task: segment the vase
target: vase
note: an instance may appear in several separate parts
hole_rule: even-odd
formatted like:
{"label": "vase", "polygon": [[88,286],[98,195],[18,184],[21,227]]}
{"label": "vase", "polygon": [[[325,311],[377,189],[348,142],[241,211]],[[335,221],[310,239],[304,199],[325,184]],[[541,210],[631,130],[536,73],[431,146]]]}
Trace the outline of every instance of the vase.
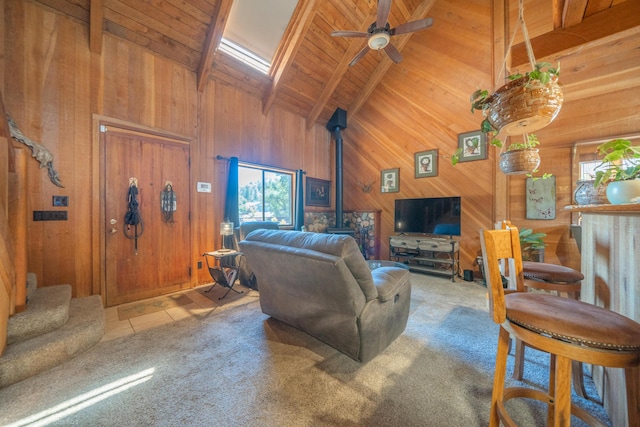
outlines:
{"label": "vase", "polygon": [[492,126],[500,133],[507,135],[515,135],[534,132],[545,127],[554,120],[562,107],[563,99],[563,94],[558,82],[558,76],[552,76],[548,83],[544,84],[537,80],[524,76],[508,83],[496,90],[491,96],[491,103],[487,117]]}
{"label": "vase", "polygon": [[606,189],[606,196],[611,204],[640,203],[640,179],[633,179],[635,180],[617,181],[609,182]]}
{"label": "vase", "polygon": [[540,158],[538,149],[532,148],[523,149],[508,151],[500,154],[500,158],[499,167],[504,174],[510,175],[531,173],[537,169],[540,163]]}
{"label": "vase", "polygon": [[594,186],[594,180],[581,180],[577,182],[576,189],[574,193],[574,199],[577,204],[582,205],[609,204],[609,201],[606,194],[607,185],[602,185]]}

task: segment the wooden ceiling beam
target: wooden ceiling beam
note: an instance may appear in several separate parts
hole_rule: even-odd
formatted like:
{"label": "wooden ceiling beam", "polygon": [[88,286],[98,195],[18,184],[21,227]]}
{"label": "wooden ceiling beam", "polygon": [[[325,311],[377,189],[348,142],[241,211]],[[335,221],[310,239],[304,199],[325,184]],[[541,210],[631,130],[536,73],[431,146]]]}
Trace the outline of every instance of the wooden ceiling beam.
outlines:
{"label": "wooden ceiling beam", "polygon": [[578,24],[582,22],[588,2],[588,0],[566,0],[564,7],[562,19],[562,28],[571,27]]}
{"label": "wooden ceiling beam", "polygon": [[[326,104],[332,96],[335,90],[342,80],[349,67],[350,63],[356,54],[363,49],[366,44],[366,40],[361,38],[352,38],[348,48],[335,69],[326,85],[324,87],[321,94],[315,103],[306,120],[307,130],[311,129],[322,112]],[[365,32],[372,21],[375,21],[377,10],[374,10],[365,20],[358,29],[357,31]]]}
{"label": "wooden ceiling beam", "polygon": [[[354,117],[367,100],[389,68],[394,63],[385,55],[376,68],[360,93],[356,97],[349,107],[348,110],[350,117]],[[409,21],[413,21],[425,18],[435,2],[435,0],[425,0],[419,5],[410,17]],[[394,45],[400,52],[411,38],[411,34],[407,34],[399,37],[394,40]]]}
{"label": "wooden ceiling beam", "polygon": [[90,38],[89,43],[90,51],[94,53],[101,54],[102,46],[104,15],[104,0],[91,0],[90,5],[90,18],[89,29],[90,27],[89,36]]}
{"label": "wooden ceiling beam", "polygon": [[286,72],[291,66],[295,56],[307,33],[312,22],[312,16],[316,0],[300,0],[294,12],[292,19],[292,23],[280,43],[273,62],[271,69],[272,82],[263,100],[263,114],[268,113],[276,98],[276,96],[282,84],[282,79]]}
{"label": "wooden ceiling beam", "polygon": [[[615,6],[583,19],[582,22],[569,28],[563,28],[555,30],[534,38],[530,41],[536,58],[547,58],[563,52],[569,52],[578,48],[583,45],[594,42],[614,34],[629,30],[640,25],[640,1],[626,1]],[[511,52],[511,70],[529,63],[524,42],[512,47]]]}
{"label": "wooden ceiling beam", "polygon": [[198,91],[203,91],[208,81],[213,66],[214,56],[222,37],[233,2],[233,0],[220,0],[216,13],[212,16],[212,20],[208,30],[197,74],[197,83]]}

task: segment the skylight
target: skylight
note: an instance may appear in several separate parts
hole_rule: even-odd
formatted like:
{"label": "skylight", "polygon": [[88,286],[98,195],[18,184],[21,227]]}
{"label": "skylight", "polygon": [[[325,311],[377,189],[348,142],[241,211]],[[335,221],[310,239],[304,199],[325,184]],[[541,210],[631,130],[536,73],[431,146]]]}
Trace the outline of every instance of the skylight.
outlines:
{"label": "skylight", "polygon": [[271,64],[270,62],[256,55],[252,52],[233,42],[223,37],[221,40],[219,47],[220,51],[221,51],[246,64],[265,74],[268,74]]}
{"label": "skylight", "polygon": [[241,61],[263,73],[268,74],[271,62],[297,5],[299,0],[235,0],[232,5],[229,16],[220,45],[220,50],[236,59]]}

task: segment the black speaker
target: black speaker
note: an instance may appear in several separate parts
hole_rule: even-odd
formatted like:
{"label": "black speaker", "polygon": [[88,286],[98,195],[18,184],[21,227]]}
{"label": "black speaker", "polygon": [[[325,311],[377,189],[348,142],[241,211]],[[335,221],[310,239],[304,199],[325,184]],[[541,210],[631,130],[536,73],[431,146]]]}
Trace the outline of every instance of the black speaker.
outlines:
{"label": "black speaker", "polygon": [[464,270],[464,280],[467,281],[473,281],[474,279],[473,270]]}
{"label": "black speaker", "polygon": [[336,128],[343,130],[347,128],[347,112],[341,108],[337,108],[327,124],[326,128],[332,133]]}

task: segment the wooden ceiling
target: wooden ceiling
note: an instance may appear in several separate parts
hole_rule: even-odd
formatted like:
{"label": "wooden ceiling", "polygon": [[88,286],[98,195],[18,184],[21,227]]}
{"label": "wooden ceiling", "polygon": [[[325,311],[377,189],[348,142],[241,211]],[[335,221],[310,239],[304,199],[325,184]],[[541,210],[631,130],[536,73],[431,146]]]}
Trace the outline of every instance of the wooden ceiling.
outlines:
{"label": "wooden ceiling", "polygon": [[[352,117],[367,100],[378,83],[393,64],[383,53],[370,52],[353,67],[348,65],[352,58],[366,44],[364,39],[330,37],[332,30],[353,30],[364,31],[375,19],[377,0],[300,0],[274,59],[271,75],[266,76],[245,66],[217,50],[233,0],[38,0],[36,1],[84,23],[90,28],[88,44],[93,53],[101,53],[103,33],[109,33],[175,61],[197,74],[199,91],[213,78],[250,92],[263,99],[263,111],[267,112],[274,105],[280,105],[307,118],[308,128],[316,122],[326,122],[337,107],[345,108]],[[548,0],[543,3],[554,9],[552,33],[578,27],[591,18],[620,4],[626,0]],[[410,21],[425,18],[436,0],[394,0],[389,19],[391,27]],[[568,47],[564,45],[557,47],[556,39],[539,41],[546,55]],[[411,35],[393,36],[392,42],[401,52]],[[572,38],[567,44],[577,45],[584,42],[585,37]],[[522,46],[514,46],[514,55],[517,63],[517,52],[525,50]],[[533,7],[533,0],[527,0],[528,7]]]}

